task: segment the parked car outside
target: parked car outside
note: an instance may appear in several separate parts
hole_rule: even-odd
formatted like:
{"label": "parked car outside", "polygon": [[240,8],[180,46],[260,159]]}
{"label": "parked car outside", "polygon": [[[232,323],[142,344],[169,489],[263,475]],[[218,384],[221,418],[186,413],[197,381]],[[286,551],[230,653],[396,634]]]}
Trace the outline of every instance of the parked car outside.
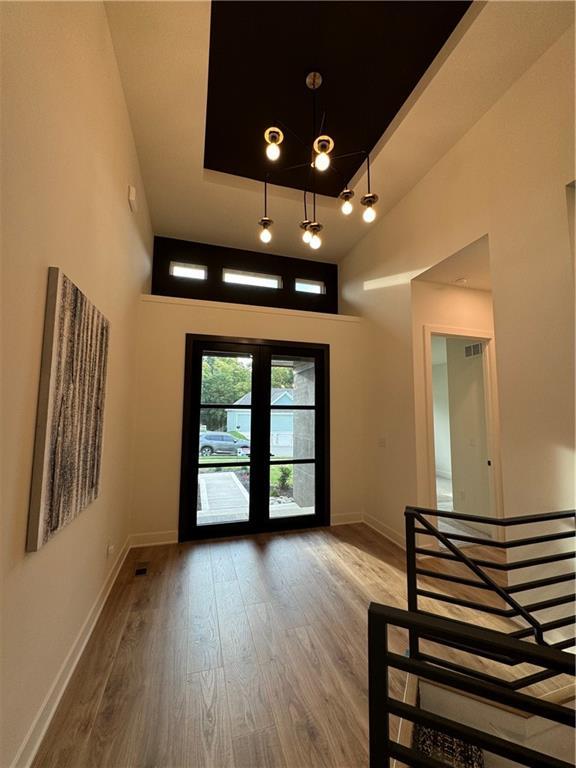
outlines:
{"label": "parked car outside", "polygon": [[204,456],[208,456],[216,454],[233,455],[250,455],[250,441],[244,439],[236,438],[225,432],[205,432],[200,435],[199,448],[200,455]]}

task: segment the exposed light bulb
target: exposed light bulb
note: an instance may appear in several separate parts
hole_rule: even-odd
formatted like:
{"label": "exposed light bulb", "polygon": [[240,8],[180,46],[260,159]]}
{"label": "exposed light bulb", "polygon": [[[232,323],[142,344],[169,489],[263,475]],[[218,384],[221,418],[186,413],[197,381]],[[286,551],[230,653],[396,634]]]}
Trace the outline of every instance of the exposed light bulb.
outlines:
{"label": "exposed light bulb", "polygon": [[264,243],[268,243],[271,241],[272,237],[270,230],[268,228],[264,228],[260,233],[260,240]]}
{"label": "exposed light bulb", "polygon": [[280,145],[284,138],[283,134],[280,128],[271,125],[264,133],[264,138],[266,142],[266,156],[271,161],[276,161],[280,156]]}
{"label": "exposed light bulb", "polygon": [[322,172],[326,170],[330,165],[330,159],[329,155],[325,152],[321,152],[316,155],[314,166],[317,170]]}
{"label": "exposed light bulb", "polygon": [[309,244],[312,238],[312,234],[309,230],[305,230],[302,235],[302,239],[305,244]]}
{"label": "exposed light bulb", "polygon": [[280,155],[280,149],[278,143],[268,143],[266,149],[266,154],[269,160],[274,161],[278,159]]}
{"label": "exposed light bulb", "polygon": [[320,237],[316,234],[314,234],[311,238],[309,243],[311,248],[315,250],[316,250],[320,247],[322,242]]}
{"label": "exposed light bulb", "polygon": [[363,213],[363,220],[368,223],[370,223],[374,221],[376,217],[376,213],[375,209],[371,206],[367,207],[366,207]]}
{"label": "exposed light bulb", "polygon": [[345,200],[342,204],[341,208],[341,212],[346,216],[351,214],[353,209],[353,205],[352,204],[349,200]]}

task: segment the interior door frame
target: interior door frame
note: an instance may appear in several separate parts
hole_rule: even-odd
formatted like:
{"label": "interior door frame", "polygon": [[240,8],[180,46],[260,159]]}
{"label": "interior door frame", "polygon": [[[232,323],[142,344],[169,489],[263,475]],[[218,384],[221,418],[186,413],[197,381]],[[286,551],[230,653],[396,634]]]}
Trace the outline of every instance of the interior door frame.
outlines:
{"label": "interior door frame", "polygon": [[[178,541],[184,541],[325,526],[330,525],[330,350],[329,344],[197,334],[186,334],[180,484],[179,525]],[[252,460],[250,464],[250,504],[251,516],[248,521],[197,525],[198,459],[197,445],[200,428],[200,393],[201,383],[196,366],[206,347],[221,347],[214,351],[233,352],[242,348],[254,356],[254,366],[269,366],[271,356],[281,350],[284,354],[297,356],[306,353],[316,359],[315,414],[315,514],[271,519],[267,515],[269,492],[269,472],[263,473],[265,457],[256,455],[254,465],[256,472],[254,476]],[[270,418],[265,418],[250,426],[259,430],[259,440],[261,447],[266,441],[264,433],[270,434]],[[266,410],[269,417],[272,406],[268,401],[268,389],[264,392],[257,392],[253,399],[267,398],[261,410]],[[260,504],[260,515],[255,519],[251,512],[257,509]],[[258,376],[254,375],[252,384],[258,388]],[[259,408],[253,404],[252,414]]]}
{"label": "interior door frame", "polygon": [[[492,331],[437,325],[425,324],[423,328],[424,338],[424,357],[426,417],[427,470],[429,509],[437,509],[434,431],[433,394],[432,375],[432,336],[463,337],[484,342],[483,368],[487,434],[487,444],[491,462],[494,512],[497,518],[503,518],[503,500],[500,449],[500,428],[497,390],[495,344],[494,335]],[[494,539],[501,540],[503,530],[499,525],[493,534]]]}

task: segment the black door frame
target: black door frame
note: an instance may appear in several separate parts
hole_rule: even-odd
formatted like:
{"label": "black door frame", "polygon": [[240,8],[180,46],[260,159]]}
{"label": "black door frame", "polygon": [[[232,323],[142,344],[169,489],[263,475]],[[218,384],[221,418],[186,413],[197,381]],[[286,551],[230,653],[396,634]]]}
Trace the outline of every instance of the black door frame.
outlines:
{"label": "black door frame", "polygon": [[[329,345],[207,335],[186,334],[179,520],[179,541],[326,526],[330,524],[330,442],[329,397]],[[248,353],[253,355],[252,404],[251,434],[258,433],[253,441],[256,452],[250,458],[250,520],[243,522],[221,523],[197,526],[196,522],[198,483],[198,437],[200,430],[201,370],[202,354],[206,351]],[[269,503],[269,455],[268,450],[270,435],[270,380],[269,376],[271,357],[278,354],[313,357],[316,362],[315,385],[315,515],[270,519],[268,515]],[[310,463],[310,461],[293,459],[285,463]],[[231,457],[230,465],[240,464]],[[290,406],[291,411],[299,406]]]}

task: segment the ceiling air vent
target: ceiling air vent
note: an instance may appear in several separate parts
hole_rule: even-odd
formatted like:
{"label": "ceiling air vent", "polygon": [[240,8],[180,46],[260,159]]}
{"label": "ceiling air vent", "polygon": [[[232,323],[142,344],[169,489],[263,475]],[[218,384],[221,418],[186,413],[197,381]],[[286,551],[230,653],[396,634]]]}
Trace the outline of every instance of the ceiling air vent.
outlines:
{"label": "ceiling air vent", "polygon": [[473,343],[475,344],[465,345],[465,356],[466,358],[478,356],[482,354],[482,343]]}

